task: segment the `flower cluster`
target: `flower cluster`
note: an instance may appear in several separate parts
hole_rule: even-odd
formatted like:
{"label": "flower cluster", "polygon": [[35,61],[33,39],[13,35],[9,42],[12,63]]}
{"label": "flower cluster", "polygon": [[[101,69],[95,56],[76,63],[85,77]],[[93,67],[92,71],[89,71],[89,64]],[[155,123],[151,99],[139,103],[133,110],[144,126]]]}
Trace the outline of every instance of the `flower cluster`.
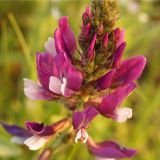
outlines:
{"label": "flower cluster", "polygon": [[[79,34],[78,41],[81,49],[78,51],[76,39],[69,25],[68,18],[64,16],[59,21],[59,25],[54,33],[54,37],[49,37],[44,46],[46,50],[44,53],[38,52],[36,55],[36,62],[37,66],[38,82],[35,82],[29,79],[24,78],[24,92],[27,97],[33,100],[61,100],[72,113],[72,124],[75,135],[75,143],[79,142],[86,143],[89,151],[97,157],[114,159],[129,158],[133,156],[136,152],[135,150],[124,147],[114,141],[106,141],[98,143],[94,142],[87,132],[90,123],[97,115],[101,115],[119,122],[123,122],[132,117],[132,108],[120,107],[125,98],[129,96],[136,87],[135,81],[139,78],[144,68],[146,61],[145,57],[141,56],[134,57],[124,60],[122,58],[126,44],[124,37],[125,31],[119,28],[113,28],[117,18],[116,3],[113,1],[101,0],[103,1],[93,1],[92,10],[88,6],[82,16],[82,20],[81,33]],[[29,147],[29,149],[34,150],[38,149],[46,143],[58,132],[62,131],[70,126],[69,119],[63,119],[51,125],[43,126],[45,125],[34,122],[26,122],[26,129],[17,126],[0,123],[10,134],[15,135],[12,139],[14,142],[23,143]],[[112,12],[111,7],[115,7],[112,14],[109,13]]]}

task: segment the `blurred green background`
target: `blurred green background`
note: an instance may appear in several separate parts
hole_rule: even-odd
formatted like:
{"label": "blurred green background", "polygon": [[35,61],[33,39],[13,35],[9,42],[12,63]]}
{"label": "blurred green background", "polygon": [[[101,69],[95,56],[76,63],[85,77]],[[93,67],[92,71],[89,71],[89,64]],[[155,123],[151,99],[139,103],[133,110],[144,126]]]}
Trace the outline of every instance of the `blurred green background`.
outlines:
{"label": "blurred green background", "polygon": [[[32,101],[26,98],[23,93],[23,78],[26,77],[36,80],[36,74],[35,55],[36,51],[44,51],[44,43],[49,36],[53,36],[54,31],[57,26],[57,20],[63,15],[67,15],[76,37],[80,31],[81,19],[81,15],[86,6],[90,4],[90,0],[63,0],[41,1],[36,0],[16,1],[9,1],[1,0],[0,3],[0,120],[11,124],[24,125],[24,121],[29,120],[42,121],[48,124],[53,122],[67,115],[67,110],[61,104],[53,102]],[[158,160],[160,157],[160,0],[150,1],[134,0],[120,0],[119,3],[121,12],[120,17],[116,25],[126,29],[126,35],[127,47],[125,51],[124,58],[141,54],[147,56],[147,64],[144,72],[138,83],[139,85],[135,92],[124,102],[123,106],[129,106],[133,108],[134,115],[132,119],[123,124],[119,124],[111,120],[107,120],[100,116],[95,118],[89,129],[89,133],[95,140],[99,141],[107,139],[114,139],[127,146],[135,148],[139,151],[134,160]],[[19,146],[10,142],[11,136],[0,127],[0,159],[5,160],[27,160],[36,159],[41,151],[36,152],[30,151],[25,146]],[[76,144],[52,156],[54,160],[91,160],[95,158],[87,152],[85,145],[79,145],[75,148]]]}

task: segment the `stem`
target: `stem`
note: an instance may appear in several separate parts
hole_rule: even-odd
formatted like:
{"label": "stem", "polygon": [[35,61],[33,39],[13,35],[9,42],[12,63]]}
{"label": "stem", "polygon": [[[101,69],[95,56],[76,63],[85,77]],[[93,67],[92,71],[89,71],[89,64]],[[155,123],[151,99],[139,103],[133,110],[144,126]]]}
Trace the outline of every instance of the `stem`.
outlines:
{"label": "stem", "polygon": [[28,66],[28,68],[29,66],[31,70],[31,66],[32,62],[31,64],[32,61],[30,53],[30,51],[23,35],[21,30],[20,29],[20,28],[15,18],[11,12],[10,14],[9,12],[8,17],[12,25],[14,30],[15,30],[16,34],[22,48],[26,61],[26,62]]}
{"label": "stem", "polygon": [[80,146],[79,144],[74,144],[72,147],[72,148],[69,154],[65,160],[72,160],[77,152]]}

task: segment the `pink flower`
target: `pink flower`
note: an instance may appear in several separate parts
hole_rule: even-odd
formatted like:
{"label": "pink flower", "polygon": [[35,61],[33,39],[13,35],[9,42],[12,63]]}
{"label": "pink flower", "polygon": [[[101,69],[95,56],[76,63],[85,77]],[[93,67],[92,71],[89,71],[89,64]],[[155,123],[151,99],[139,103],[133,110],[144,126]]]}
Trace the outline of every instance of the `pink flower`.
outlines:
{"label": "pink flower", "polygon": [[65,55],[66,54],[58,54],[54,57],[48,53],[46,52],[44,53],[37,53],[37,67],[39,83],[36,83],[28,79],[24,79],[24,91],[25,95],[31,99],[36,100],[36,99],[49,100],[55,99],[59,97],[61,95],[65,97],[67,97],[73,94],[80,89],[82,81],[82,76],[81,72],[76,69],[71,63]]}
{"label": "pink flower", "polygon": [[59,132],[65,128],[68,127],[69,123],[68,119],[63,119],[61,120],[56,122],[50,125],[46,125],[46,126],[42,123],[33,122],[29,122],[29,121],[25,123],[26,127],[27,128],[23,128],[15,125],[9,125],[5,123],[2,122],[0,123],[5,130],[12,135],[13,135],[12,141],[19,144],[24,144],[29,147],[30,150],[37,150],[39,149],[45,144],[58,132]]}
{"label": "pink flower", "polygon": [[125,122],[127,119],[132,117],[132,109],[124,107],[123,108],[119,108],[119,106],[123,101],[126,97],[127,98],[136,87],[137,86],[133,83],[130,83],[130,84],[120,88],[114,91],[108,95],[103,98],[99,106],[98,105],[98,110],[100,113],[102,115],[108,118],[111,118],[119,122]]}
{"label": "pink flower", "polygon": [[106,158],[108,158],[105,160],[109,160],[111,158],[114,160],[114,159],[129,158],[133,157],[136,153],[136,150],[124,147],[114,141],[106,141],[97,143],[95,142],[90,138],[89,138],[87,142],[87,145],[90,152],[97,157]]}
{"label": "pink flower", "polygon": [[55,31],[54,38],[49,38],[47,42],[45,44],[46,51],[43,53],[37,53],[36,58],[38,76],[39,82],[37,83],[25,78],[24,81],[24,91],[25,95],[31,99],[36,100],[40,99],[45,100],[50,100],[59,98],[61,96],[67,97],[74,94],[74,93],[80,89],[82,81],[82,73],[75,68],[72,63],[72,53],[73,55],[76,49],[76,43],[74,35],[69,26],[67,17],[62,17],[59,21],[59,28]]}

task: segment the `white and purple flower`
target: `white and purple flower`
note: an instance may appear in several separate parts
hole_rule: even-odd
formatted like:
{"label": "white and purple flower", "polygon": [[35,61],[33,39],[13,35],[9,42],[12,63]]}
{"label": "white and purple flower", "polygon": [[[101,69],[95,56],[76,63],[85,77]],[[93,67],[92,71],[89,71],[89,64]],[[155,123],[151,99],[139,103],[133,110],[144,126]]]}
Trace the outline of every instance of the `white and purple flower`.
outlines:
{"label": "white and purple flower", "polygon": [[24,128],[14,125],[10,125],[3,122],[0,123],[5,130],[13,136],[11,140],[13,142],[19,144],[24,144],[29,147],[30,150],[37,150],[44,146],[50,139],[51,138],[57,133],[64,129],[64,128],[68,127],[69,123],[68,119],[63,119],[59,121],[55,123],[54,123],[51,125],[45,125],[42,123],[33,122],[29,122],[29,121],[25,123],[26,128]]}

